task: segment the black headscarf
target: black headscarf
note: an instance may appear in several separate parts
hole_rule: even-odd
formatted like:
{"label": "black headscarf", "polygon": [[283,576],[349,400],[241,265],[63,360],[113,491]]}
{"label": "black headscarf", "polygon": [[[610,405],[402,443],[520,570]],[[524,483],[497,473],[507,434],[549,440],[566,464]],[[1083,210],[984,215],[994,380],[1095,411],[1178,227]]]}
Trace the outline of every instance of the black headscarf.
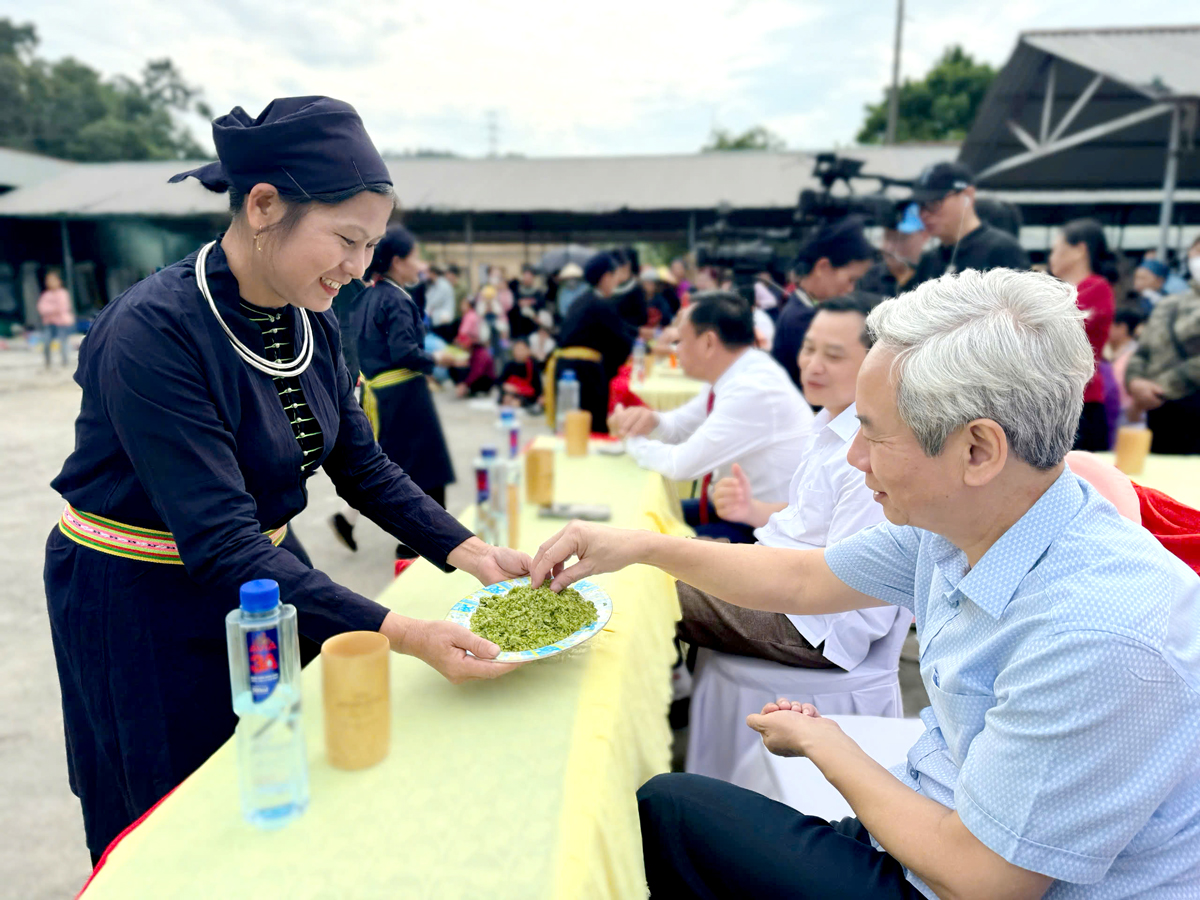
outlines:
{"label": "black headscarf", "polygon": [[393,184],[389,172],[354,108],[345,102],[325,97],[314,96],[275,99],[253,120],[240,106],[213,121],[213,138],[219,161],[171,177],[172,184],[194,176],[209,190],[222,193],[232,188],[245,196],[258,182],[274,185],[285,198],[303,201],[323,195],[343,193],[372,184]]}

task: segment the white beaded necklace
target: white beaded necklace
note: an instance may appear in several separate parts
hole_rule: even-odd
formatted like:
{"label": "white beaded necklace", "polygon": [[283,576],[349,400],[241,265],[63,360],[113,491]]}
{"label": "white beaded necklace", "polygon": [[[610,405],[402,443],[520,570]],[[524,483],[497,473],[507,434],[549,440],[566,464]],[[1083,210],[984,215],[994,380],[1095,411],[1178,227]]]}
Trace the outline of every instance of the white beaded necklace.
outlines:
{"label": "white beaded necklace", "polygon": [[309,367],[313,354],[313,345],[312,328],[307,311],[303,308],[299,308],[303,333],[301,348],[292,361],[280,363],[258,356],[238,339],[222,318],[209,289],[206,276],[206,259],[217,241],[212,241],[201,248],[197,255],[195,266],[197,281],[202,295],[207,301],[213,313],[234,349],[246,363],[264,373],[273,377],[289,378],[299,376]]}

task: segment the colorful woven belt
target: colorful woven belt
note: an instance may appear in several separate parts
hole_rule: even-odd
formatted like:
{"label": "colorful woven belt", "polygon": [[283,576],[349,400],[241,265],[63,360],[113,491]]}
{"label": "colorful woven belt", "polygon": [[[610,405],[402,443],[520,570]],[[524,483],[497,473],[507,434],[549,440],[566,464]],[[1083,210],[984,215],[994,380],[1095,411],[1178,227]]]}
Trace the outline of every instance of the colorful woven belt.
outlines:
{"label": "colorful woven belt", "polygon": [[363,388],[362,407],[370,422],[376,439],[379,439],[380,425],[378,406],[375,391],[381,389],[404,383],[421,376],[421,372],[405,369],[383,371],[371,379],[360,373],[360,378]]}
{"label": "colorful woven belt", "polygon": [[[172,533],[135,527],[92,514],[80,512],[68,504],[61,515],[59,530],[68,538],[83,546],[111,555],[149,562],[177,565],[183,565]],[[266,534],[275,546],[279,546],[287,535],[287,524]]]}

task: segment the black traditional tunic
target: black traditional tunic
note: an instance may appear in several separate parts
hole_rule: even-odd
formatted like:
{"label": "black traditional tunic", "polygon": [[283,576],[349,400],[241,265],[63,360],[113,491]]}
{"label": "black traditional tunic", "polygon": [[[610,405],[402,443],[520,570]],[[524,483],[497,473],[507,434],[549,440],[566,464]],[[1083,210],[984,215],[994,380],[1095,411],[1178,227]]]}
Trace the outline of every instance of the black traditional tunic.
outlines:
{"label": "black traditional tunic", "polygon": [[[53,485],[75,509],[136,527],[172,532],[183,566],[121,558],[82,546],[54,528],[47,541],[45,584],[61,687],[71,787],[82,802],[89,849],[98,855],[119,832],[206,760],[234,731],[223,617],[238,604],[238,586],[257,577],[277,580],[283,600],[298,607],[301,635],[316,641],[347,630],[378,630],[386,608],[330,580],[263,535],[294,518],[306,505],[306,479],[312,473],[272,378],[241,361],[195,284],[194,255],[135,285],[101,311],[82,346],[76,378],[83,390],[74,449]],[[344,498],[399,539],[444,568],[447,555],[471,535],[381,452],[352,390],[353,382],[341,359],[336,317],[329,312],[312,314],[313,362],[296,380],[322,439],[317,459]],[[266,351],[259,327],[242,313],[237,283],[218,244],[207,258],[208,284],[224,320],[243,344],[261,356]],[[299,311],[289,305],[280,316],[288,341],[297,344]]]}
{"label": "black traditional tunic", "polygon": [[635,328],[622,318],[615,298],[603,298],[593,290],[573,301],[560,330],[559,345],[564,348],[580,347],[598,351],[602,362],[564,358],[557,359],[554,377],[556,381],[566,369],[573,369],[580,384],[580,408],[592,412],[592,432],[608,434],[607,419],[610,383],[629,356],[637,333]]}
{"label": "black traditional tunic", "polygon": [[379,423],[378,441],[389,458],[404,469],[422,490],[433,491],[455,482],[454,470],[435,406],[425,376],[434,369],[434,359],[425,351],[423,315],[417,304],[406,290],[385,279],[363,293],[356,307],[353,324],[363,376],[370,380],[387,371],[406,370],[414,376],[393,386],[375,389]]}

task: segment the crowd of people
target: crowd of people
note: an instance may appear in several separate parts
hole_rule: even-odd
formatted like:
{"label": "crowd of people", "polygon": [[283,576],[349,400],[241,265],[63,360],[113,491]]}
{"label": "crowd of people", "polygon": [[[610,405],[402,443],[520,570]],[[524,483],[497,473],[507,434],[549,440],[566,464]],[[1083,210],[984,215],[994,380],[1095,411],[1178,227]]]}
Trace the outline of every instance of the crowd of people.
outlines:
{"label": "crowd of people", "polygon": [[[316,571],[287,523],[306,506],[305,479],[321,467],[349,505],[332,524],[351,549],[358,510],[395,536],[399,563],[418,555],[491,584],[525,575],[554,587],[641,562],[677,579],[681,644],[797,667],[852,673],[881,638],[915,619],[925,690],[924,733],[901,768],[886,772],[812,705],[780,697],[747,720],[773,754],[808,757],[849,802],[856,816],[828,823],[713,778],[659,775],[637,792],[646,872],[652,896],[890,897],[1188,897],[1200,890],[1200,552],[1200,514],[1130,481],[1083,450],[1107,445],[1114,423],[1146,421],[1159,452],[1196,452],[1200,398],[1200,241],[1189,250],[1190,286],[1171,294],[1161,260],[1143,260],[1134,297],[1114,298],[1115,260],[1095,222],[1065,223],[1044,272],[1033,272],[1015,236],[981,217],[971,173],[957,164],[934,165],[916,180],[910,205],[876,250],[854,217],[823,225],[803,241],[789,272],[763,272],[746,297],[719,267],[643,267],[633,248],[614,248],[544,273],[527,266],[513,282],[494,266],[476,291],[455,268],[425,265],[416,236],[389,222],[394,205],[390,175],[352,107],[326,97],[276,99],[254,120],[239,107],[213,122],[219,161],[179,175],[230,195],[231,223],[225,234],[135,286],[100,312],[80,352],[77,444],[53,485],[68,503],[46,546],[45,579],[71,772],[94,862],[114,838],[191,773],[233,734],[222,626],[242,582],[269,573],[297,610],[306,661],[323,639],[347,630],[381,631],[396,652],[417,656],[454,682],[506,675],[498,647],[456,624],[402,617]],[[698,484],[684,514],[703,541],[573,522],[534,556],[484,543],[444,510],[444,487],[455,477],[431,392],[439,386],[553,414],[556,380],[571,371],[596,432],[621,438],[639,465]],[[653,412],[639,399],[629,360],[639,340],[650,354],[670,353],[707,388],[678,410]]]}

